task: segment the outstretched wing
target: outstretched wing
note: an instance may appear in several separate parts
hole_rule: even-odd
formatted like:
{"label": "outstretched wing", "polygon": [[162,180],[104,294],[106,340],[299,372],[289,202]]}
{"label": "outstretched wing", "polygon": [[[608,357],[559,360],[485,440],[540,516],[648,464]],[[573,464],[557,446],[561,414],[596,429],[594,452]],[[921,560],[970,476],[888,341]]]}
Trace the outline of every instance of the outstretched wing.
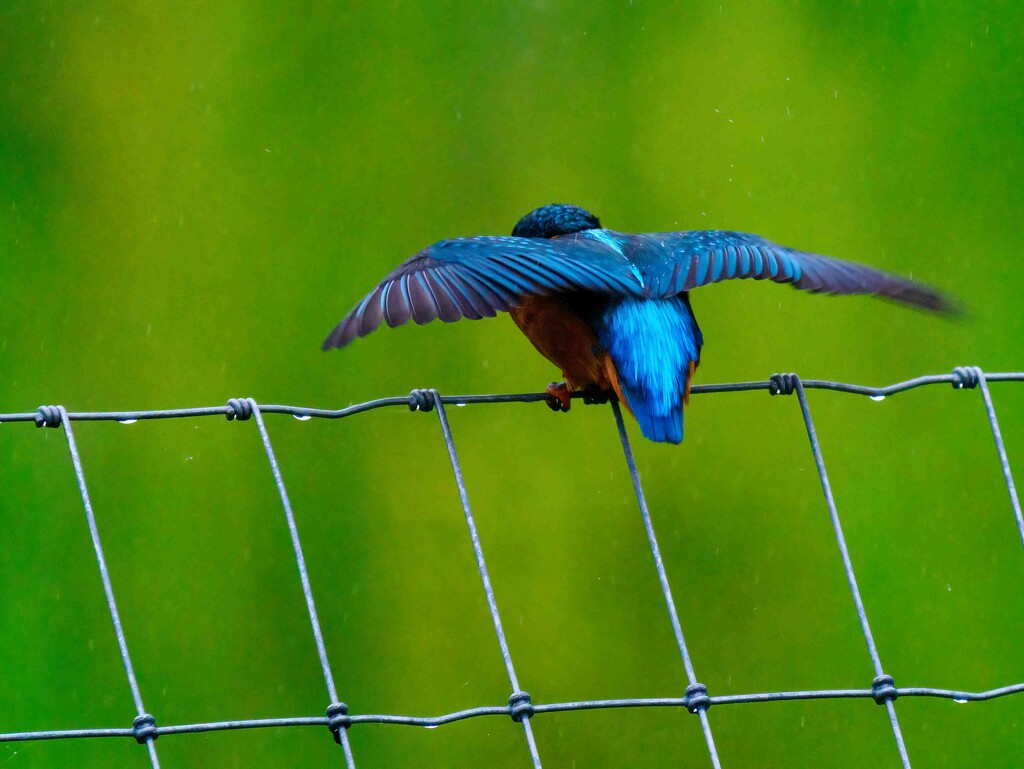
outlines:
{"label": "outstretched wing", "polygon": [[837,294],[872,294],[938,312],[952,312],[955,308],[949,299],[930,287],[856,263],[783,247],[756,235],[725,231],[691,231],[648,234],[634,237],[647,240],[637,242],[640,252],[650,256],[648,273],[644,275],[645,284],[654,296],[669,296],[722,280],[742,278],[768,279],[781,283],[790,283],[796,288],[816,293]]}
{"label": "outstretched wing", "polygon": [[584,239],[540,239],[497,236],[461,238],[440,241],[414,255],[393,271],[342,320],[323,343],[324,349],[343,347],[356,338],[367,335],[384,323],[393,327],[412,320],[419,325],[437,319],[450,323],[461,318],[478,319],[521,305],[525,298],[559,292],[586,291],[609,294],[642,295],[644,290],[639,277],[622,254],[600,242]]}

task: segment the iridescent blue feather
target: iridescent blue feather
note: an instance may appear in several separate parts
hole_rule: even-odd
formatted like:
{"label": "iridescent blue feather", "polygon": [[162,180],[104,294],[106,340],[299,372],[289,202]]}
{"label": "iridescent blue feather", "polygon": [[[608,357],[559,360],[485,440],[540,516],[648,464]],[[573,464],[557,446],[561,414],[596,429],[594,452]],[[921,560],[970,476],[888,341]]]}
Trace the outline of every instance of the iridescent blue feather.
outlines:
{"label": "iridescent blue feather", "polygon": [[652,441],[678,443],[683,440],[683,399],[690,362],[698,361],[703,337],[685,300],[674,297],[667,299],[627,299],[608,303],[593,323],[599,342],[609,353],[615,366],[622,391],[645,436]]}

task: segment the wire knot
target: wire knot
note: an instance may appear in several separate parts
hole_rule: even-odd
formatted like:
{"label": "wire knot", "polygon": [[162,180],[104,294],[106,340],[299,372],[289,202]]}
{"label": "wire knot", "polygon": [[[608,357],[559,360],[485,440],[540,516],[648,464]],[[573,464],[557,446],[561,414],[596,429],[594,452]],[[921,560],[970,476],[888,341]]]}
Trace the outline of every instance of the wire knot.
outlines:
{"label": "wire knot", "polygon": [[151,739],[155,740],[159,736],[155,722],[155,718],[147,713],[138,716],[133,720],[132,727],[132,734],[139,745],[144,744]]}
{"label": "wire knot", "polygon": [[435,403],[435,395],[434,391],[427,389],[413,389],[408,396],[409,411],[414,411],[429,412],[433,410]]}
{"label": "wire knot", "polygon": [[46,427],[55,428],[61,426],[61,415],[59,406],[49,405],[43,405],[38,408],[34,420],[37,427]]}
{"label": "wire knot", "polygon": [[888,701],[897,699],[898,692],[894,685],[894,679],[889,675],[883,674],[873,679],[871,688],[872,696],[875,702],[880,705],[884,704]]}
{"label": "wire knot", "polygon": [[769,391],[771,395],[791,395],[795,391],[797,383],[799,379],[798,375],[794,373],[776,373],[771,376],[769,380]]}
{"label": "wire knot", "polygon": [[243,421],[250,419],[252,412],[252,405],[250,399],[246,398],[232,398],[227,401],[227,408],[226,417],[228,421],[238,420]]}
{"label": "wire knot", "polygon": [[688,686],[685,691],[683,699],[683,704],[691,714],[696,714],[703,710],[707,710],[712,704],[705,685],[701,683],[695,683]]}
{"label": "wire knot", "polygon": [[977,387],[982,376],[982,372],[980,368],[976,366],[959,366],[954,368],[952,373],[954,378],[952,383],[953,389],[973,389]]}
{"label": "wire knot", "polygon": [[519,724],[525,718],[530,719],[534,714],[534,707],[531,702],[530,695],[524,691],[519,691],[512,694],[509,699],[509,710],[511,718]]}
{"label": "wire knot", "polygon": [[340,744],[341,741],[340,734],[343,729],[347,730],[351,724],[351,720],[348,713],[348,708],[345,703],[337,702],[329,705],[326,711],[327,719],[327,726],[332,733],[336,742]]}

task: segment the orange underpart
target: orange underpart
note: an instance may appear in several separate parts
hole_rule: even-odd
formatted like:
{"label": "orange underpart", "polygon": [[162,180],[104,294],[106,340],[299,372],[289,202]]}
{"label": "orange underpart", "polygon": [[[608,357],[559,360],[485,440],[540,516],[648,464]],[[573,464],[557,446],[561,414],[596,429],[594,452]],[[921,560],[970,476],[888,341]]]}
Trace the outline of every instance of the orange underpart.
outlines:
{"label": "orange underpart", "polygon": [[570,389],[575,390],[591,387],[611,389],[603,361],[597,351],[599,347],[594,333],[587,323],[572,310],[561,296],[532,297],[525,300],[523,306],[509,311],[513,319],[529,340],[542,355],[561,369]]}
{"label": "orange underpart", "polygon": [[602,354],[602,362],[610,387],[609,387],[615,394],[620,403],[624,406],[627,411],[632,415],[632,410],[623,394],[619,380],[618,373],[609,354],[606,352]]}
{"label": "orange underpart", "polygon": [[696,367],[696,362],[691,360],[689,363],[688,370],[685,382],[683,400],[684,405],[688,405],[689,403],[692,381]]}
{"label": "orange underpart", "polygon": [[546,391],[549,397],[564,405],[563,411],[569,409],[568,395],[572,391],[591,388],[604,391],[613,391],[620,402],[630,411],[619,382],[618,373],[607,351],[601,350],[593,331],[587,323],[575,313],[560,296],[528,298],[521,307],[512,309],[510,313],[514,321],[542,355],[561,369],[566,380],[563,385],[550,384]]}

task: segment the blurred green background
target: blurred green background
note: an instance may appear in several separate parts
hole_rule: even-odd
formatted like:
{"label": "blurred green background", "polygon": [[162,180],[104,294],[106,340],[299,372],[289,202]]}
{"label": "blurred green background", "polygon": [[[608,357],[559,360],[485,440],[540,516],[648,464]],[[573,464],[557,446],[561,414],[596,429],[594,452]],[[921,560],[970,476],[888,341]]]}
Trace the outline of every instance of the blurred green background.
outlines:
{"label": "blurred green background", "polygon": [[[430,385],[448,393],[536,391],[557,375],[506,318],[381,332],[340,353],[321,353],[321,338],[386,270],[431,241],[462,234],[505,234],[528,209],[556,200],[584,204],[612,228],[632,231],[726,227],[913,275],[959,296],[971,313],[951,322],[865,298],[827,299],[750,281],[699,289],[692,299],[706,339],[700,382],[765,379],[776,370],[876,385],[969,363],[995,370],[1021,370],[1024,167],[1024,22],[1015,3],[620,3],[601,4],[11,2],[0,13],[0,411],[30,411],[43,402],[81,410],[216,405],[243,394],[268,402],[334,407]],[[320,714],[328,704],[281,510],[254,424],[208,420],[81,424],[75,429],[145,705],[159,723]],[[508,689],[435,417],[391,409],[333,423],[267,417],[292,497],[339,691],[353,711],[425,715],[506,701]],[[713,694],[869,685],[872,677],[795,400],[754,393],[695,396],[681,447],[634,444],[697,673]],[[812,391],[811,405],[883,663],[899,684],[981,689],[1024,681],[1024,562],[979,394],[935,387],[884,401]],[[452,424],[520,680],[536,701],[682,694],[685,681],[608,409],[553,415],[541,404],[450,409]],[[130,725],[132,712],[62,432],[0,425],[3,554],[0,558],[0,731]],[[709,714],[725,767],[899,766],[885,713],[865,700],[717,707]],[[709,766],[696,718],[670,709],[547,715],[534,720],[540,753],[549,767]],[[902,699],[897,707],[914,767],[1017,766],[1024,751],[1024,697],[975,704]],[[522,730],[507,719],[475,719],[435,730],[361,725],[350,732],[358,767],[529,767]],[[338,766],[342,756],[324,728],[297,728],[161,738],[164,768]],[[144,751],[127,739],[0,745],[0,767],[147,766]],[[1024,388],[992,385],[1011,461],[1024,477]]]}

